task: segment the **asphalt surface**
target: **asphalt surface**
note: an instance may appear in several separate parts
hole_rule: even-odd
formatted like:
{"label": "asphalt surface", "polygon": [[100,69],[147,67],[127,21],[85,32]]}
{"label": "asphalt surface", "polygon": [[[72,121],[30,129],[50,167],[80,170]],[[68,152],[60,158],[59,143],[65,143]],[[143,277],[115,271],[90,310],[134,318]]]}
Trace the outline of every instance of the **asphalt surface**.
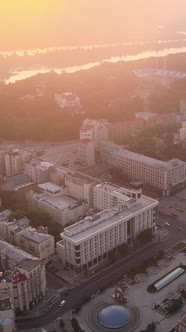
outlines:
{"label": "asphalt surface", "polygon": [[[17,330],[23,330],[35,328],[43,327],[50,323],[58,317],[63,315],[67,311],[68,311],[78,304],[82,304],[85,299],[89,296],[93,295],[101,288],[107,286],[111,286],[113,282],[119,280],[134,267],[140,266],[144,260],[156,255],[160,251],[168,248],[175,244],[175,243],[185,239],[186,231],[186,224],[176,220],[175,218],[164,215],[158,214],[156,216],[156,222],[169,228],[169,234],[166,239],[160,242],[155,242],[144,248],[126,257],[110,266],[106,269],[97,274],[89,280],[70,290],[69,295],[65,295],[64,292],[61,295],[61,300],[64,299],[67,301],[63,307],[59,307],[59,303],[54,304],[50,311],[40,316],[32,318],[16,318],[16,326]],[[168,222],[169,226],[165,225],[166,222]],[[179,230],[180,227],[182,231]]]}

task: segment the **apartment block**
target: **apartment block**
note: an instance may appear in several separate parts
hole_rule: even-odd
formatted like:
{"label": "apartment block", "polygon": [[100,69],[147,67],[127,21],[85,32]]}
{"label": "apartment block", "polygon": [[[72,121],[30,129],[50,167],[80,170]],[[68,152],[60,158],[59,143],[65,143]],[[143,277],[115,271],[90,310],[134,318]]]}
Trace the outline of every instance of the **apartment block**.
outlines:
{"label": "apartment block", "polygon": [[[38,185],[38,189],[34,192],[32,191],[27,194],[27,199],[30,206],[35,207],[42,209],[48,213],[53,219],[56,222],[62,226],[69,224],[76,221],[81,217],[85,215],[88,209],[88,205],[87,201],[81,200],[77,200],[67,195],[68,191],[68,188],[64,186],[60,187],[56,185],[51,183],[46,184]],[[46,188],[47,185],[47,190]]]}
{"label": "apartment block", "polygon": [[11,176],[15,174],[21,173],[23,170],[23,164],[21,155],[19,154],[19,150],[17,149],[15,149],[9,152],[5,152],[5,164],[6,174],[7,176]]}
{"label": "apartment block", "polygon": [[52,170],[53,166],[53,165],[47,162],[42,161],[38,159],[33,159],[27,162],[26,161],[24,168],[25,168],[24,172],[31,178],[34,183],[44,183],[50,180],[50,171]]}
{"label": "apartment block", "polygon": [[69,192],[69,195],[74,198],[80,200],[84,200],[88,202],[88,206],[89,208],[92,207],[93,202],[92,199],[93,198],[92,193],[92,187],[96,184],[101,182],[97,179],[79,172],[71,173],[73,172],[66,174],[65,179],[65,184],[68,188]]}
{"label": "apartment block", "polygon": [[145,120],[143,119],[131,119],[131,120],[120,122],[116,122],[112,123],[109,127],[109,139],[115,143],[118,144],[124,144],[125,140],[130,137],[137,135],[145,129]]}
{"label": "apartment block", "polygon": [[80,129],[80,140],[88,139],[94,142],[96,148],[99,148],[105,140],[108,140],[108,131],[109,125],[108,120],[103,119],[95,120],[89,119],[85,119]]}
{"label": "apartment block", "polygon": [[24,169],[24,165],[26,161],[27,163],[35,154],[36,153],[27,149],[24,150],[17,148],[14,149],[9,149],[4,153],[5,161],[5,172],[6,176],[11,176],[20,173],[22,173]]}
{"label": "apartment block", "polygon": [[109,142],[105,142],[102,147],[102,159],[109,164],[120,169],[132,180],[138,180],[143,182],[153,188],[157,190],[165,196],[169,195],[173,192],[184,188],[186,179],[186,163],[182,161],[177,159],[173,159],[166,162],[158,160],[142,155],[124,149],[120,146]]}
{"label": "apartment block", "polygon": [[94,165],[95,163],[95,143],[89,139],[81,139],[79,145],[79,157],[80,161],[84,163],[85,165],[90,166]]}
{"label": "apartment block", "polygon": [[142,195],[140,190],[132,191],[126,189],[125,196],[123,192],[122,204],[120,207],[116,207],[102,211],[92,216],[86,217],[84,219],[77,223],[64,229],[64,231],[61,235],[62,240],[57,243],[57,251],[60,258],[66,266],[78,272],[80,272],[95,268],[104,261],[108,259],[109,255],[116,252],[121,245],[125,244],[132,243],[140,232],[146,229],[153,229],[154,211],[159,202],[155,200]]}

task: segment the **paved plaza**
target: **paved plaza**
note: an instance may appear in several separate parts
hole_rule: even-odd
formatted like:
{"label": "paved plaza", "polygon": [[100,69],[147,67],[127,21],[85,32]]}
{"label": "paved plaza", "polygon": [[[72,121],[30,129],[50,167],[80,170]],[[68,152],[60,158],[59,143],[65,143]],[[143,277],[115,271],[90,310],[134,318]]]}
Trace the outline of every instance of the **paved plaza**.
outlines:
{"label": "paved plaza", "polygon": [[[154,321],[156,325],[156,332],[167,332],[177,324],[178,320],[183,313],[186,312],[186,306],[185,304],[175,313],[167,318],[153,309],[155,304],[159,304],[171,294],[176,294],[178,290],[179,286],[186,283],[186,272],[181,276],[158,292],[152,294],[146,291],[147,286],[156,281],[181,263],[186,264],[186,257],[184,253],[175,253],[174,258],[167,264],[158,264],[159,268],[155,266],[148,269],[147,273],[143,275],[138,275],[138,278],[135,278],[136,284],[126,284],[124,294],[127,299],[127,303],[123,305],[128,309],[135,308],[139,309],[139,320],[138,327],[129,329],[126,332],[134,331],[139,332],[147,327],[147,325]],[[102,304],[111,304],[116,303],[113,297],[115,288],[113,286],[102,293],[98,294],[82,307],[78,315],[75,315],[79,322],[86,332],[90,332],[95,331],[89,322],[91,313],[95,314],[95,308],[100,306]],[[101,332],[102,330],[97,324],[96,328],[96,332]]]}

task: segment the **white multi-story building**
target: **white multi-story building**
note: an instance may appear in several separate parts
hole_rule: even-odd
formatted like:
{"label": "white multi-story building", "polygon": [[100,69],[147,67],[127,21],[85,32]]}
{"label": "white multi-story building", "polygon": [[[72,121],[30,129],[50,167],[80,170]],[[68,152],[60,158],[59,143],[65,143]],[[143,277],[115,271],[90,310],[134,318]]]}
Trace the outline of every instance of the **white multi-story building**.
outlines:
{"label": "white multi-story building", "polygon": [[[16,331],[14,322],[15,316],[13,308],[10,297],[2,297],[4,298],[0,298],[0,331],[3,332],[11,332]],[[0,277],[1,279],[1,275]]]}
{"label": "white multi-story building", "polygon": [[93,187],[93,208],[102,211],[102,210],[111,209],[115,207],[121,207],[126,205],[126,196],[129,197],[133,198],[133,196],[137,199],[136,195],[142,196],[141,195],[141,191],[137,192],[136,193],[136,190],[125,189],[127,188],[117,186],[107,182],[105,183],[98,184]]}
{"label": "white multi-story building", "polygon": [[107,142],[102,145],[102,156],[103,160],[109,164],[114,166],[122,170],[129,178],[129,179],[142,181],[151,187],[159,191],[164,195],[168,195],[171,193],[184,187],[186,179],[186,163],[182,161],[177,159],[173,159],[166,162],[158,160],[123,149],[121,146]]}
{"label": "white multi-story building", "polygon": [[32,309],[43,297],[46,291],[46,281],[45,266],[38,262],[27,259],[25,259],[15,267],[14,271],[8,270],[1,274],[0,279],[0,298],[5,297],[10,297],[15,313],[18,313]]}
{"label": "white multi-story building", "polygon": [[[37,188],[41,190],[32,191],[27,194],[27,199],[29,204],[33,207],[37,207],[42,209],[48,213],[53,219],[56,222],[63,226],[71,223],[77,221],[81,217],[85,215],[88,208],[88,204],[87,201],[77,200],[68,196],[67,197],[68,188],[64,187],[60,187],[56,185],[51,183],[40,185]],[[47,189],[45,188],[47,185]]]}
{"label": "white multi-story building", "polygon": [[57,243],[57,251],[60,258],[65,265],[79,272],[85,271],[88,269],[95,268],[105,260],[108,259],[109,255],[116,252],[121,245],[133,242],[138,234],[145,229],[153,229],[154,212],[154,208],[158,205],[158,201],[155,200],[142,195],[140,190],[127,190],[127,188],[123,194],[121,207],[117,207],[105,210],[84,219],[77,223],[64,229],[64,231],[61,235],[62,240]]}
{"label": "white multi-story building", "polygon": [[42,161],[38,159],[33,159],[25,163],[25,173],[31,178],[34,183],[44,183],[50,180],[50,172],[53,167],[53,165],[47,162]]}
{"label": "white multi-story building", "polygon": [[87,119],[83,121],[83,124],[80,129],[80,140],[88,139],[92,141],[94,141],[96,149],[97,148],[99,148],[102,144],[103,142],[108,140],[108,126],[109,128],[108,120],[103,119],[99,120],[98,120]]}
{"label": "white multi-story building", "polygon": [[74,172],[76,173],[70,173],[66,174],[65,179],[65,184],[68,188],[69,192],[69,195],[74,198],[80,200],[84,200],[88,202],[88,207],[92,207],[92,188],[96,183],[100,183],[101,182],[97,179],[79,172]]}
{"label": "white multi-story building", "polygon": [[82,139],[84,140],[80,140],[79,147],[79,157],[80,161],[87,165],[87,166],[91,166],[95,164],[95,143],[92,141],[88,139]]}
{"label": "white multi-story building", "polygon": [[36,229],[32,228],[27,228],[16,233],[15,238],[15,245],[22,249],[23,250],[37,257],[41,260],[47,260],[51,258],[51,257],[54,253],[54,238],[53,236],[48,234],[38,233]]}
{"label": "white multi-story building", "polygon": [[55,94],[54,97],[56,102],[62,109],[64,108],[81,107],[80,100],[79,96],[75,95],[71,92],[68,92],[60,94]]}
{"label": "white multi-story building", "polygon": [[24,150],[15,148],[16,149],[9,149],[4,153],[5,163],[5,174],[8,176],[10,176],[23,172],[24,168],[24,164],[32,158],[35,153],[36,152],[31,151],[27,149]]}

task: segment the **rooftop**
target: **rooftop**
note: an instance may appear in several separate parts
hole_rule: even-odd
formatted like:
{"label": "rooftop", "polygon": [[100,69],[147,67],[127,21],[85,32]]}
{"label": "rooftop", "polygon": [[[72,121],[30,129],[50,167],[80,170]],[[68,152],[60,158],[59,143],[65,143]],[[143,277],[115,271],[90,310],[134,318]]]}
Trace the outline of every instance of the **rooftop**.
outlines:
{"label": "rooftop", "polygon": [[125,158],[141,162],[145,164],[147,164],[151,166],[164,168],[170,170],[177,166],[185,164],[185,162],[181,160],[177,159],[173,159],[168,161],[167,162],[152,158],[146,156],[121,148],[119,150],[119,147],[113,144],[113,148],[111,145],[110,147],[110,151],[111,155],[118,157]]}
{"label": "rooftop", "polygon": [[20,173],[15,175],[6,177],[6,182],[3,186],[2,184],[2,189],[6,190],[10,190],[15,189],[13,190],[19,189],[25,186],[32,184],[32,182],[29,177],[25,174],[24,173]]}
{"label": "rooftop", "polygon": [[40,184],[39,183],[38,187],[44,190],[54,193],[60,191],[61,191],[62,188],[61,187],[57,185],[52,183],[53,182],[48,182]]}
{"label": "rooftop", "polygon": [[44,242],[52,238],[52,236],[48,234],[39,233],[34,229],[24,229],[26,230],[22,230],[16,234],[27,239],[29,239],[33,241],[33,242],[40,243]]}
{"label": "rooftop", "polygon": [[130,208],[125,207],[119,208],[114,208],[109,210],[105,210],[100,212],[95,215],[90,217],[86,217],[81,221],[75,224],[64,229],[64,233],[62,233],[65,237],[70,238],[72,241],[77,242],[81,241],[86,238],[102,231],[113,226],[113,224],[117,224],[121,222],[121,220],[126,219],[126,221],[133,216],[139,213],[139,211],[148,207],[154,207],[158,205],[158,201],[148,197],[143,196],[134,203]]}
{"label": "rooftop", "polygon": [[9,243],[2,240],[0,240],[0,250],[1,254],[3,254],[7,256],[12,258],[12,259],[18,263],[27,258],[31,260],[37,260],[39,259],[26,252],[10,244]]}
{"label": "rooftop", "polygon": [[12,211],[10,210],[5,210],[1,212],[0,215],[0,223],[2,221],[6,221],[8,217],[12,214]]}
{"label": "rooftop", "polygon": [[68,208],[74,208],[80,205],[81,204],[80,201],[77,200],[68,196],[64,195],[52,196],[46,193],[47,194],[39,194],[35,193],[35,197],[38,199],[55,208],[58,209],[62,210],[62,211]]}
{"label": "rooftop", "polygon": [[52,165],[54,164],[48,163],[48,162],[37,159],[32,159],[27,163],[30,164],[32,166],[34,166],[44,170],[46,170],[54,166]]}
{"label": "rooftop", "polygon": [[18,268],[28,271],[32,271],[32,269],[36,267],[40,264],[39,261],[28,259],[27,258],[25,259],[18,264],[17,267]]}

